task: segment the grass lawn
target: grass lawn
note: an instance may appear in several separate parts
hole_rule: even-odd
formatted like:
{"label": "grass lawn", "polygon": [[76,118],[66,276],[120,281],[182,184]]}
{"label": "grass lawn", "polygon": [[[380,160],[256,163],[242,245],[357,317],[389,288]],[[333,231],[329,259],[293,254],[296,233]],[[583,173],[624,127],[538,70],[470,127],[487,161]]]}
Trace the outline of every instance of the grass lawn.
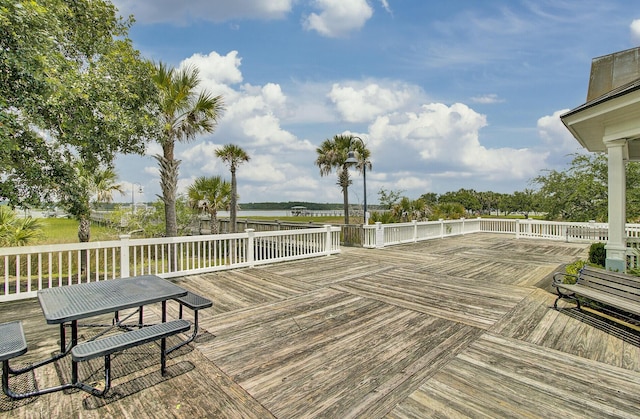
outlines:
{"label": "grass lawn", "polygon": [[[78,242],[77,232],[78,230],[78,221],[74,219],[60,218],[43,218],[41,221],[43,225],[43,237],[31,244],[36,245],[55,244],[68,243],[74,243]],[[90,241],[100,241],[117,240],[120,233],[116,230],[92,222],[91,229],[91,237]],[[278,217],[278,220],[284,222],[291,222],[308,223],[310,222],[332,224],[344,224],[344,217],[297,217]],[[274,221],[274,217],[249,217],[250,220]],[[244,220],[246,218],[239,218],[238,221]]]}
{"label": "grass lawn", "polygon": [[[33,243],[33,245],[72,243],[78,242],[78,221],[74,219],[60,218],[43,218],[41,220],[43,227],[43,237],[38,241]],[[118,234],[115,230],[92,223],[91,230],[91,241],[95,241],[118,240]]]}

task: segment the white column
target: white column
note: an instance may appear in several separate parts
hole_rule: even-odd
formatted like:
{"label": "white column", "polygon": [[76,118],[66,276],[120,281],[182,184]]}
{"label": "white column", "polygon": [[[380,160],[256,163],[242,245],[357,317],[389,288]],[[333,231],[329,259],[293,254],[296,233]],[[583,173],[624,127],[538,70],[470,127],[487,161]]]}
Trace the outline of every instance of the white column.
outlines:
{"label": "white column", "polygon": [[627,150],[627,139],[618,139],[605,142],[608,152],[608,222],[609,226],[608,237],[608,241],[606,245],[606,269],[621,272],[626,272],[626,236],[625,232],[626,216],[626,187],[625,158]]}

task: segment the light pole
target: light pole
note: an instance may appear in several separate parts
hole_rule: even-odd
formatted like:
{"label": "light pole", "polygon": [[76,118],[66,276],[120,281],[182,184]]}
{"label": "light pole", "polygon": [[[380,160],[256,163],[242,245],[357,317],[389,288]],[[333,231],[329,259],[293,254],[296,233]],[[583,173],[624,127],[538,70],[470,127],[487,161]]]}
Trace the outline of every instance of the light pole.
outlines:
{"label": "light pole", "polygon": [[138,188],[138,192],[140,193],[144,192],[143,191],[141,184],[140,184],[136,182],[132,183],[132,216],[135,212],[135,203],[134,199],[135,187],[137,184]]}
{"label": "light pole", "polygon": [[357,164],[358,161],[355,157],[355,152],[351,148],[351,143],[355,140],[359,140],[363,147],[363,160],[362,164],[363,174],[364,196],[364,225],[368,225],[367,197],[366,180],[366,167],[367,163],[366,159],[364,155],[364,150],[366,149],[366,145],[363,140],[359,137],[353,136],[350,141],[349,146],[348,157],[345,163],[350,164]]}

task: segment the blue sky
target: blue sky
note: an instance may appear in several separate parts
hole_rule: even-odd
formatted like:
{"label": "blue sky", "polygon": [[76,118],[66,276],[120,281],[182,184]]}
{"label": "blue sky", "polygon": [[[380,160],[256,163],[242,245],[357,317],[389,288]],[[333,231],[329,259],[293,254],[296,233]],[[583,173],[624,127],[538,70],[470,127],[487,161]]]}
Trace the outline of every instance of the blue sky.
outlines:
{"label": "blue sky", "polygon": [[[219,0],[113,0],[123,15],[134,14],[136,22],[129,32],[135,46],[145,57],[175,66],[198,65],[203,88],[223,96],[226,110],[215,132],[177,146],[177,157],[182,160],[178,193],[183,193],[196,177],[218,175],[230,179],[228,168],[215,156],[215,149],[230,142],[242,147],[252,158],[237,170],[239,202],[289,201],[342,202],[336,175],[321,177],[315,162],[317,145],[334,135],[351,133],[364,139],[371,152],[372,170],[367,172],[367,201],[377,203],[379,189],[398,191],[413,199],[426,192],[444,193],[462,188],[509,193],[531,187],[530,180],[548,169],[564,170],[579,146],[559,120],[559,115],[585,102],[591,59],[640,45],[640,5],[634,0],[458,0],[438,1],[412,0]],[[149,144],[146,156],[119,156],[116,167],[127,194],[115,201],[131,201],[131,187],[136,187],[136,200],[155,200],[160,191],[157,163],[151,156],[161,151],[157,144]],[[362,176],[354,172],[349,202],[363,203]],[[138,194],[136,182],[145,190]]]}

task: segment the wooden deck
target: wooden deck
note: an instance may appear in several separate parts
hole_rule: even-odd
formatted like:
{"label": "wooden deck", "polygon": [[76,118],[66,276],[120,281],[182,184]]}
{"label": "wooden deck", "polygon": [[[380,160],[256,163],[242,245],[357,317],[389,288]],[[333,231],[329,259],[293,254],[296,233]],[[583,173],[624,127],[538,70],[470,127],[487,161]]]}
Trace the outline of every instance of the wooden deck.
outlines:
{"label": "wooden deck", "polygon": [[[169,417],[291,418],[310,417],[346,418],[503,417],[640,417],[640,339],[632,332],[616,328],[609,334],[597,319],[569,310],[553,311],[550,275],[562,265],[586,257],[587,245],[515,238],[507,235],[475,234],[375,250],[344,248],[341,255],[182,278],[175,282],[214,300],[214,307],[201,312],[200,323],[204,333],[193,343],[170,355],[166,378],[159,374],[159,351],[155,343],[114,356],[112,397],[103,400],[79,391],[52,394],[21,401],[0,397],[0,417],[125,417],[146,418]],[[2,320],[23,319],[30,351],[15,364],[41,358],[57,350],[57,328],[45,325],[37,300],[0,304]],[[67,359],[12,380],[12,386],[24,390],[56,384],[69,378]],[[82,364],[80,377],[98,382],[102,379],[102,360]],[[144,314],[150,321],[159,314],[150,308]],[[170,317],[177,316],[177,304],[170,304]]]}

